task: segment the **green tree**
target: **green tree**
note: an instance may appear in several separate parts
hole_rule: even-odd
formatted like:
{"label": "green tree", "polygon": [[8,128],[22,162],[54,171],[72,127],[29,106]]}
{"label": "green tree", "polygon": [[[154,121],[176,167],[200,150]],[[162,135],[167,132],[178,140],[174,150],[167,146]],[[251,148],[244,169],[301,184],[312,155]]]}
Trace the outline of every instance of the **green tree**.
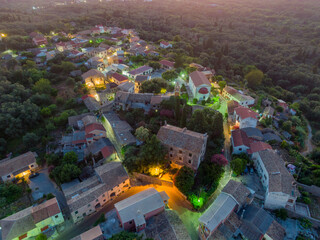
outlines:
{"label": "green tree", "polygon": [[67,152],[64,156],[62,161],[64,165],[65,164],[76,164],[78,160],[78,158],[77,154],[73,151],[69,152]]}
{"label": "green tree", "polygon": [[185,105],[182,110],[182,113],[180,121],[180,127],[182,128],[186,127],[187,121],[186,122],[187,118],[187,109]]}
{"label": "green tree", "polygon": [[288,132],[291,132],[292,127],[292,123],[289,119],[288,121],[283,122],[282,127],[282,129]]}
{"label": "green tree", "polygon": [[41,78],[43,79],[41,79],[35,83],[34,88],[33,86],[33,91],[36,92],[40,93],[40,94],[44,93],[42,94],[51,94],[53,89],[51,86],[51,84],[49,80],[47,79]]}
{"label": "green tree", "polygon": [[194,173],[192,169],[185,166],[180,169],[175,178],[175,184],[176,186],[182,193],[187,194],[190,192],[194,183]]}
{"label": "green tree", "polygon": [[231,168],[236,175],[239,175],[244,172],[244,171],[246,167],[246,160],[244,159],[238,158],[236,158],[232,160],[230,164]]}
{"label": "green tree", "polygon": [[76,165],[72,164],[64,164],[61,169],[60,176],[59,180],[60,180],[61,183],[69,182],[74,179],[78,177],[80,177],[79,176],[81,172],[80,168]]}
{"label": "green tree", "polygon": [[246,81],[247,79],[248,85],[249,87],[255,89],[259,86],[261,85],[264,75],[262,71],[257,69],[251,71],[247,74],[245,76]]}
{"label": "green tree", "polygon": [[38,235],[37,235],[35,240],[47,240],[47,236],[45,234],[41,233]]}
{"label": "green tree", "polygon": [[177,78],[178,77],[178,73],[175,72],[175,70],[169,70],[163,73],[162,74],[162,78],[168,81],[171,81]]}
{"label": "green tree", "polygon": [[176,35],[175,37],[174,35],[173,41],[176,42],[181,42],[181,38],[180,35]]}
{"label": "green tree", "polygon": [[147,140],[149,136],[150,133],[148,129],[143,127],[142,125],[141,127],[137,128],[135,132],[135,135],[138,140],[143,142]]}
{"label": "green tree", "polygon": [[40,139],[39,138],[35,133],[26,133],[23,137],[23,144],[28,148],[35,147],[38,143]]}
{"label": "green tree", "polygon": [[151,63],[150,61],[148,65],[154,69],[155,70],[157,70],[161,68],[161,66],[159,62],[151,61]]}
{"label": "green tree", "polygon": [[220,92],[221,94],[223,90],[226,85],[226,81],[219,81],[218,84],[220,88]]}
{"label": "green tree", "polygon": [[140,237],[138,234],[131,232],[123,231],[119,233],[114,235],[109,239],[112,240],[142,240],[143,238],[142,234]]}
{"label": "green tree", "polygon": [[181,110],[180,107],[180,99],[181,98],[177,97],[175,99],[175,118],[178,123],[180,119]]}

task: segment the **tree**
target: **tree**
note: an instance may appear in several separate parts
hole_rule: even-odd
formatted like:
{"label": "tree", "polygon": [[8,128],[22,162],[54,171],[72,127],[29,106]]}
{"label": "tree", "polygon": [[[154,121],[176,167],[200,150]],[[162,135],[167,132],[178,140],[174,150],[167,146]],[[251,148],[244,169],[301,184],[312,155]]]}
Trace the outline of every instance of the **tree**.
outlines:
{"label": "tree", "polygon": [[174,71],[176,70],[169,70],[163,73],[162,74],[162,78],[168,81],[171,81],[177,78],[178,77],[178,73],[176,72]]}
{"label": "tree", "polygon": [[64,164],[61,169],[61,171],[59,175],[59,179],[61,183],[69,182],[74,179],[78,177],[81,173],[81,171],[79,167],[77,165],[71,164],[67,163],[69,164]]}
{"label": "tree", "polygon": [[194,183],[194,173],[192,169],[188,167],[185,166],[180,169],[175,178],[175,184],[176,186],[182,193],[187,194],[190,192]]}
{"label": "tree", "polygon": [[221,166],[226,166],[228,163],[228,161],[223,154],[214,154],[211,159],[211,162]]}
{"label": "tree", "polygon": [[282,129],[288,132],[291,132],[292,127],[292,123],[289,119],[288,121],[283,122],[282,127]]}
{"label": "tree", "polygon": [[39,137],[34,133],[26,133],[23,137],[23,144],[28,148],[34,147],[38,144],[39,140]]}
{"label": "tree", "polygon": [[221,94],[226,85],[226,81],[219,81],[218,84],[220,88],[220,92]]}
{"label": "tree", "polygon": [[280,209],[278,209],[274,211],[275,214],[277,218],[280,218],[282,220],[286,220],[288,216],[288,213],[286,209],[282,208]]}
{"label": "tree", "polygon": [[175,58],[175,62],[174,67],[177,68],[182,68],[184,65],[184,58],[183,60],[184,56],[181,54],[177,54]]}
{"label": "tree", "polygon": [[249,87],[255,89],[260,85],[261,85],[264,75],[262,71],[257,69],[250,71],[249,73],[245,75],[245,79],[247,80],[248,84]]}
{"label": "tree", "polygon": [[154,69],[155,70],[157,70],[161,68],[161,66],[159,62],[151,61],[151,63],[150,61],[148,65]]}
{"label": "tree", "polygon": [[166,152],[164,147],[161,143],[157,138],[156,135],[152,135],[148,140],[147,138],[146,144],[142,146],[140,151],[139,153],[139,157],[144,165],[148,166],[146,167],[153,166],[162,166],[168,162],[169,161],[165,158]]}
{"label": "tree", "polygon": [[38,81],[37,81],[33,87],[33,91],[36,92],[37,92],[41,94],[43,93],[44,94],[51,94],[53,89],[51,86],[51,84],[49,80],[43,78]]}
{"label": "tree", "polygon": [[78,160],[78,158],[77,154],[73,151],[69,152],[67,152],[64,156],[62,161],[64,165],[65,164],[76,164]]}
{"label": "tree", "polygon": [[164,79],[160,78],[154,78],[154,79],[147,81],[143,82],[141,86],[141,92],[144,93],[160,93],[162,88],[163,88],[167,89],[169,87],[167,82]]}
{"label": "tree", "polygon": [[143,142],[147,140],[149,136],[149,134],[150,134],[148,129],[143,127],[142,125],[141,127],[137,128],[135,132],[135,135],[138,140]]}
{"label": "tree", "polygon": [[139,236],[138,234],[131,232],[123,231],[119,233],[114,235],[109,239],[112,240],[142,240],[143,236],[144,235]]}
{"label": "tree", "polygon": [[0,138],[0,156],[1,160],[3,156],[6,152],[7,148],[7,143],[5,139],[4,138]]}
{"label": "tree", "polygon": [[47,236],[45,234],[41,233],[38,235],[37,235],[35,240],[47,240]]}
{"label": "tree", "polygon": [[176,35],[173,39],[174,42],[181,42],[181,38],[180,35]]}
{"label": "tree", "polygon": [[180,107],[180,99],[181,98],[177,97],[175,99],[175,118],[178,123],[180,119],[181,110]]}
{"label": "tree", "polygon": [[180,121],[180,127],[182,128],[186,127],[187,121],[186,122],[187,118],[187,108],[185,105],[182,110],[182,113]]}
{"label": "tree", "polygon": [[236,158],[232,160],[230,164],[231,168],[236,175],[239,175],[244,172],[244,171],[246,167],[246,160],[244,159],[238,158]]}

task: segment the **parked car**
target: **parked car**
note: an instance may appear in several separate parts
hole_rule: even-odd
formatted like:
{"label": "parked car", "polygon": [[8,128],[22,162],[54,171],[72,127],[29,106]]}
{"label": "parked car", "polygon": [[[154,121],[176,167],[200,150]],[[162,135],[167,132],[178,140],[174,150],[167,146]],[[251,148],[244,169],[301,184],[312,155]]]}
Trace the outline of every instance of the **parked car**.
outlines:
{"label": "parked car", "polygon": [[33,173],[29,175],[29,179],[36,177],[40,174],[38,173]]}

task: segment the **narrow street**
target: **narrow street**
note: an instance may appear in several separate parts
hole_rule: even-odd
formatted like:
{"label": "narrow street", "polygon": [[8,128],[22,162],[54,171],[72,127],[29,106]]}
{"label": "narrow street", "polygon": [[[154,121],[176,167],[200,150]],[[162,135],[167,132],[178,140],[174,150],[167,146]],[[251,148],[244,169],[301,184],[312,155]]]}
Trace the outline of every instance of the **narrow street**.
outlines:
{"label": "narrow street", "polygon": [[308,135],[305,141],[305,149],[302,153],[303,156],[305,156],[313,151],[314,147],[313,143],[312,142],[312,129],[309,122],[307,122],[308,126],[307,124],[308,130]]}

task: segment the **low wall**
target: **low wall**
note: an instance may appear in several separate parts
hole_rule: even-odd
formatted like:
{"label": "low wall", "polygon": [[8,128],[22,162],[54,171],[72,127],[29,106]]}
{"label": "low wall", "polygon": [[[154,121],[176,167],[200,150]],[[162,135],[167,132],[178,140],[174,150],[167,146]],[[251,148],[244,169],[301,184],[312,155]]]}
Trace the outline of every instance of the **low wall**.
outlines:
{"label": "low wall", "polygon": [[310,186],[304,184],[298,183],[296,184],[301,187],[306,191],[310,193],[315,196],[320,197],[320,187],[314,185]]}
{"label": "low wall", "polygon": [[313,227],[320,227],[320,220],[312,218],[312,217],[301,216],[301,215],[291,210],[287,209],[286,209],[288,213],[288,216],[291,218],[307,218],[313,225]]}
{"label": "low wall", "polygon": [[170,187],[174,187],[173,182],[171,182],[159,179],[160,178],[153,177],[146,175],[134,172],[133,175],[137,180],[139,180],[144,183],[148,185],[148,184],[152,184]]}

